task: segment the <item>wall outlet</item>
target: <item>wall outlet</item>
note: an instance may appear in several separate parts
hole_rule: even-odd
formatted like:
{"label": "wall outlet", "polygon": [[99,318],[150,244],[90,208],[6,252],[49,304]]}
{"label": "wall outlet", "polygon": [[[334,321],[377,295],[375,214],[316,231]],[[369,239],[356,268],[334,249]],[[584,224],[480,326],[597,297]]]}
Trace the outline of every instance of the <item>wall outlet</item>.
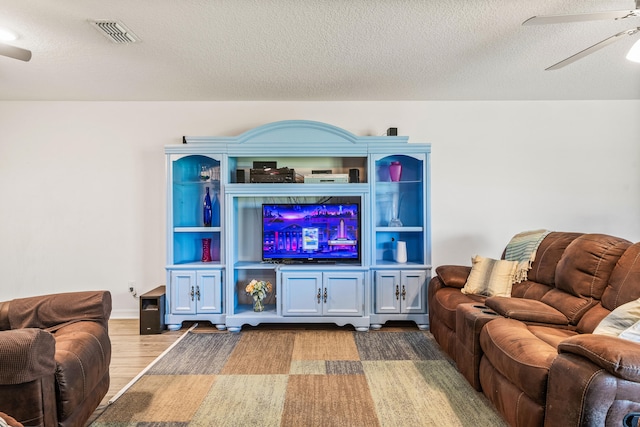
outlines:
{"label": "wall outlet", "polygon": [[132,280],[128,282],[128,291],[135,299],[137,296],[137,292],[135,286],[135,281]]}

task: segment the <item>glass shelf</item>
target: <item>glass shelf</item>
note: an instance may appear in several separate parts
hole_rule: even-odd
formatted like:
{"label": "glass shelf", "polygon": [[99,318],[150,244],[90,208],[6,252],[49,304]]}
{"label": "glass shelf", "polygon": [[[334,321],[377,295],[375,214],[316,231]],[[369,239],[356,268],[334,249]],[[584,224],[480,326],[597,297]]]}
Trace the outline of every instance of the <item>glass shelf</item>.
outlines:
{"label": "glass shelf", "polygon": [[219,188],[220,184],[220,180],[176,180],[175,182],[174,180],[174,185],[209,185],[214,187],[215,188]]}
{"label": "glass shelf", "polygon": [[400,233],[409,232],[421,232],[423,231],[423,227],[417,227],[406,226],[400,227],[378,226],[380,227],[376,227],[376,232],[402,232]]}
{"label": "glass shelf", "polygon": [[415,184],[420,183],[423,181],[421,180],[401,180],[399,181],[376,181],[377,186],[389,186],[407,184]]}
{"label": "glass shelf", "polygon": [[180,227],[174,227],[174,232],[181,233],[198,232],[198,233],[202,232],[206,233],[209,232],[213,233],[217,233],[221,232],[221,227],[205,227],[201,226],[191,227],[186,227],[182,226]]}

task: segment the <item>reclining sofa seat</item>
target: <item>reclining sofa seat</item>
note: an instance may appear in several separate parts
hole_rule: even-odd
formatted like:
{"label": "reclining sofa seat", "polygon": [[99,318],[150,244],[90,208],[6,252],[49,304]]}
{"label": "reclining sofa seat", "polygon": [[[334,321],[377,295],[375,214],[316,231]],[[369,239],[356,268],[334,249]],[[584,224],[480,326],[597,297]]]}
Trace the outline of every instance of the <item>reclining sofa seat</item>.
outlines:
{"label": "reclining sofa seat", "polygon": [[111,294],[107,291],[89,291],[56,294],[17,299],[0,303],[0,412],[5,412],[26,426],[61,427],[83,427],[108,391],[110,379],[109,370],[111,355],[111,345],[108,333],[108,322],[112,307]]}
{"label": "reclining sofa seat", "polygon": [[[572,242],[566,249],[556,268],[555,281],[556,287],[543,295],[539,300],[514,300],[504,297],[492,297],[485,300],[485,305],[503,316],[486,324],[480,333],[480,344],[483,354],[480,364],[479,376],[482,390],[512,426],[565,425],[545,414],[549,381],[549,371],[558,354],[559,344],[565,339],[581,334],[591,333],[602,319],[617,305],[608,297],[610,310],[603,307],[601,299],[605,291],[619,296],[620,278],[626,276],[635,267],[640,273],[640,262],[628,262],[635,257],[632,250],[622,259],[631,243],[623,239],[600,235],[583,235]],[[559,396],[563,402],[559,409],[561,413],[570,401],[575,404],[583,399],[580,395]],[[563,382],[575,381],[574,372],[566,371],[557,380]],[[636,282],[632,296],[640,297],[640,283]],[[623,298],[616,298],[619,305],[631,301]]]}
{"label": "reclining sofa seat", "polygon": [[[633,245],[626,240],[604,235],[585,235],[577,233],[551,233],[541,243],[527,281],[514,285],[511,298],[495,297],[485,298],[465,295],[461,292],[471,267],[440,266],[429,286],[429,308],[431,329],[435,338],[457,363],[458,367],[473,386],[483,391],[509,424],[515,426],[568,425],[583,426],[620,425],[626,413],[640,410],[640,344],[613,337],[590,334],[604,317],[617,307],[640,297],[640,243]],[[502,315],[491,316],[474,331],[468,331],[468,323],[456,322],[455,313],[466,307],[477,305],[477,301]],[[476,355],[458,354],[464,346],[459,341],[468,341],[470,337],[478,341],[475,346],[479,349]],[[475,371],[476,382],[468,370]],[[465,373],[466,364],[473,364]]]}
{"label": "reclining sofa seat", "polygon": [[[472,267],[462,266],[444,265],[436,268],[436,274],[429,284],[428,293],[429,318],[430,330],[441,347],[452,359],[456,360],[456,310],[459,305],[467,303],[477,303],[484,304],[487,297],[460,293],[460,289],[464,286]],[[545,237],[538,248],[536,257],[528,274],[528,281],[513,285],[512,298],[540,299],[543,295],[555,287],[555,274],[556,266],[567,246],[584,233],[558,232],[552,232]]]}

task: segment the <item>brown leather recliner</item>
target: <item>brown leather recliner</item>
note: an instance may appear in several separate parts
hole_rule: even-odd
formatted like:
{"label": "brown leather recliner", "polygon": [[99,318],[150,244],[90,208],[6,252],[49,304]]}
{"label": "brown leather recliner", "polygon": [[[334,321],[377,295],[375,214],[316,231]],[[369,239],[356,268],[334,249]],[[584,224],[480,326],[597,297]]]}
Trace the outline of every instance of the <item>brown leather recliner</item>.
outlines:
{"label": "brown leather recliner", "polygon": [[73,427],[83,427],[109,389],[109,366],[111,358],[111,344],[108,334],[108,322],[112,307],[111,294],[107,291],[89,291],[56,294],[17,299],[0,303],[0,411],[11,416],[24,425],[50,427],[56,426]]}
{"label": "brown leather recliner", "polygon": [[470,267],[440,266],[429,290],[430,326],[438,342],[452,355],[460,371],[475,388],[483,392],[511,426],[553,426],[560,425],[593,426],[622,425],[625,414],[640,411],[640,344],[615,337],[591,334],[601,320],[617,307],[640,297],[640,243],[633,244],[625,239],[599,234],[583,234],[551,233],[541,243],[528,281],[514,285],[511,297],[468,298],[460,292]]}

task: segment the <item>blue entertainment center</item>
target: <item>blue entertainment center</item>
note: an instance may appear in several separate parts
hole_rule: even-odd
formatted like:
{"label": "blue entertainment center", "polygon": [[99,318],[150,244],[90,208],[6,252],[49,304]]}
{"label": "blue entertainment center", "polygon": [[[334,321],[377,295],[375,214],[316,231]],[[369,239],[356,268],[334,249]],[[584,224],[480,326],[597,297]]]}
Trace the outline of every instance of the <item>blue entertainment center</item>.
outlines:
{"label": "blue entertainment center", "polygon": [[[361,331],[380,328],[389,320],[411,320],[421,328],[428,328],[426,289],[431,273],[430,187],[429,182],[430,144],[411,143],[403,136],[356,136],[346,130],[324,123],[292,119],[263,125],[235,137],[184,137],[184,143],[165,147],[167,162],[167,289],[165,324],[171,329],[179,329],[183,321],[209,321],[219,328],[237,332],[244,326],[265,323],[322,323],[349,324]],[[252,280],[268,282],[274,287],[264,300],[265,311],[254,311],[252,297],[245,289]]]}

